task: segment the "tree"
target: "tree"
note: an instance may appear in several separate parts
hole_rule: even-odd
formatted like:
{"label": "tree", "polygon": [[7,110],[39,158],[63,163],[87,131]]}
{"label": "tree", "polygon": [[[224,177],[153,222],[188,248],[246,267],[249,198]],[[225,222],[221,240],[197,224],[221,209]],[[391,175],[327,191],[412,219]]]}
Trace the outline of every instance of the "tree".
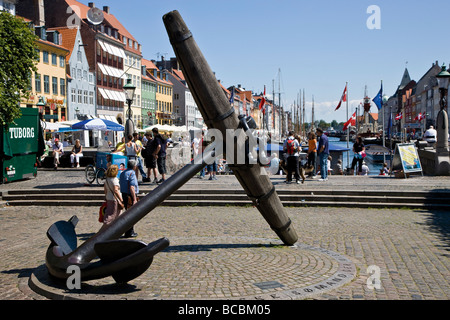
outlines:
{"label": "tree", "polygon": [[331,124],[331,128],[332,126],[335,130],[338,126],[338,122],[336,120],[332,120]]}
{"label": "tree", "polygon": [[36,65],[37,55],[35,42],[37,38],[29,24],[22,19],[16,17],[7,12],[0,12],[0,112],[0,123],[6,125],[12,122],[21,116],[20,105],[20,101],[21,97],[28,98],[30,93],[29,90],[30,81],[32,72],[37,70]]}

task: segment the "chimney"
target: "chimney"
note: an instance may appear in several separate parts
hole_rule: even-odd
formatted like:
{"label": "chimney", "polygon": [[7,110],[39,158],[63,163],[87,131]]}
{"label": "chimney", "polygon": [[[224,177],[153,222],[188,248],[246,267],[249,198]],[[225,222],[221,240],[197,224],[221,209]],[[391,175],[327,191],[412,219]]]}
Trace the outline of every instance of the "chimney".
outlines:
{"label": "chimney", "polygon": [[110,7],[108,6],[103,6],[103,11],[108,14],[110,13]]}
{"label": "chimney", "polygon": [[44,0],[34,0],[35,12],[35,25],[38,26],[45,26],[45,11]]}
{"label": "chimney", "polygon": [[94,8],[95,7],[95,3],[93,2],[89,2],[88,5],[90,8]]}

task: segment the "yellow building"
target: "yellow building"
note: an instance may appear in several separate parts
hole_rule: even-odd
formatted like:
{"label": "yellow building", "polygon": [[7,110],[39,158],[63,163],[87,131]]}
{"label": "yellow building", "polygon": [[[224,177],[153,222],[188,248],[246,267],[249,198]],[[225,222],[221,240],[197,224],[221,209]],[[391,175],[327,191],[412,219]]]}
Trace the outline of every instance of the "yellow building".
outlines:
{"label": "yellow building", "polygon": [[35,107],[42,96],[46,105],[40,111],[43,115],[45,121],[53,122],[66,120],[67,116],[67,104],[66,57],[69,53],[69,50],[60,45],[61,41],[59,32],[56,30],[48,31],[43,27],[36,27],[36,32],[40,38],[36,41],[36,45],[39,56],[37,66],[37,71],[31,77],[30,89],[31,93],[29,99],[21,101],[21,107]]}
{"label": "yellow building", "polygon": [[167,74],[163,71],[157,71],[157,84],[156,99],[157,107],[156,114],[157,124],[164,125],[162,124],[173,125],[173,85],[168,79]]}

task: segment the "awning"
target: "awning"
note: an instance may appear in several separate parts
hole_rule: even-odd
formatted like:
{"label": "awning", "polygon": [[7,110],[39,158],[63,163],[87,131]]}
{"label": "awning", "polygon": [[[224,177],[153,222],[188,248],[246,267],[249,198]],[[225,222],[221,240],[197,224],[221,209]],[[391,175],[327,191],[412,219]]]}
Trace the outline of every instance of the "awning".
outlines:
{"label": "awning", "polygon": [[126,56],[124,51],[122,48],[118,47],[115,46],[106,42],[101,41],[103,40],[98,40],[98,42],[103,50],[107,52],[112,55],[114,55],[121,58],[126,59]]}
{"label": "awning", "polygon": [[112,90],[101,88],[99,87],[98,89],[100,93],[103,97],[105,99],[113,100],[121,102],[125,102],[126,99],[125,94],[124,92]]}
{"label": "awning", "polygon": [[127,78],[123,70],[118,69],[110,66],[99,63],[98,62],[98,66],[101,71],[104,75],[113,76],[111,77],[121,78],[125,80],[127,79]]}

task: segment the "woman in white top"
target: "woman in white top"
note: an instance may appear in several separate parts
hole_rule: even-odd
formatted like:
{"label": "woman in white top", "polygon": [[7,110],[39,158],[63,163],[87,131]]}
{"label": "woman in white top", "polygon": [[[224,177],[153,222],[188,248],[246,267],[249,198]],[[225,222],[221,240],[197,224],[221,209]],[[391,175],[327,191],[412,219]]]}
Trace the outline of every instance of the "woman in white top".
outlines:
{"label": "woman in white top", "polygon": [[111,165],[106,172],[106,178],[105,182],[104,187],[105,196],[107,204],[103,221],[104,225],[108,225],[117,218],[120,214],[124,206],[123,203],[123,199],[120,190],[119,179],[117,178],[118,170],[118,165]]}
{"label": "woman in white top", "polygon": [[127,138],[128,138],[128,142],[125,145],[125,149],[127,157],[130,159],[136,160],[137,156],[138,148],[134,142],[133,143],[133,138],[130,134]]}

